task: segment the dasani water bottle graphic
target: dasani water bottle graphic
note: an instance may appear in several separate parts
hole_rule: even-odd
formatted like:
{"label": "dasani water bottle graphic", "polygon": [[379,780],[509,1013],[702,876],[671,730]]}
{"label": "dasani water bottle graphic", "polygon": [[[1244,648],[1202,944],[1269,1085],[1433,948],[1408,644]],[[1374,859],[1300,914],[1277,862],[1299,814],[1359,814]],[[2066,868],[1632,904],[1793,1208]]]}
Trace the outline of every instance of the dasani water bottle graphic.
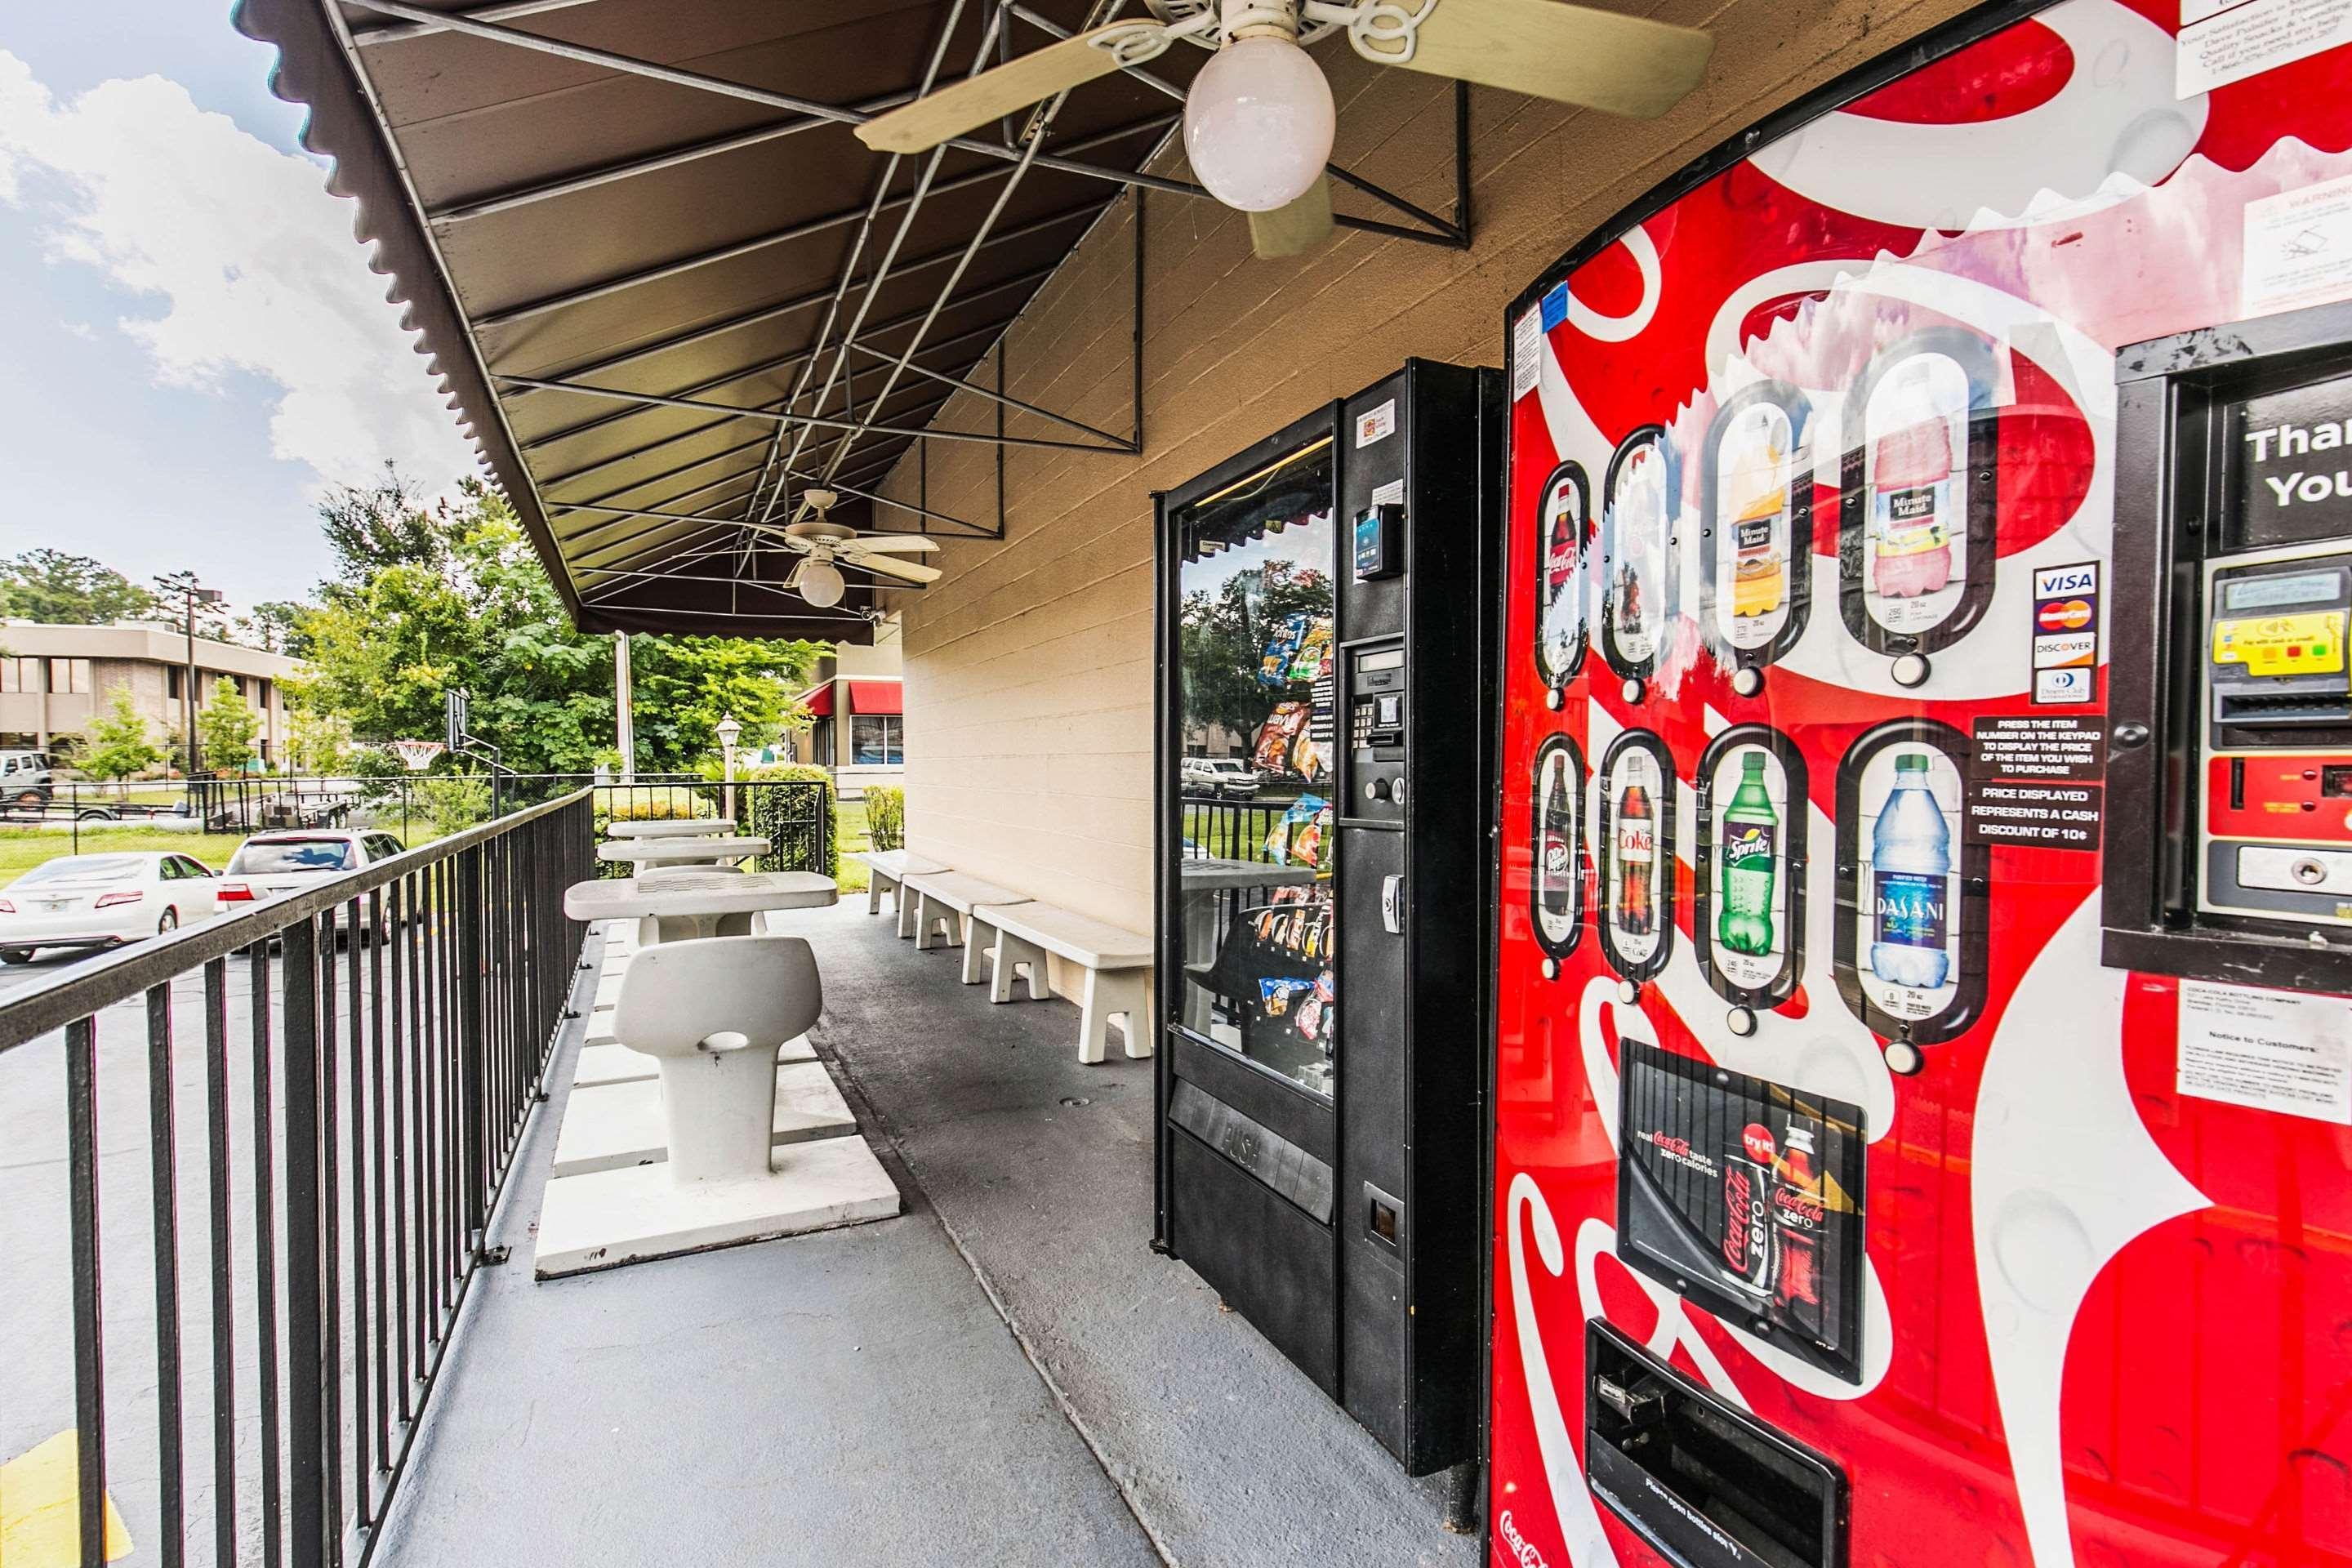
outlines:
{"label": "dasani water bottle graphic", "polygon": [[1949,829],[1928,784],[1929,758],[1926,752],[1906,752],[1895,756],[1895,784],[1877,818],[1872,847],[1875,936],[1869,959],[1873,972],[1888,984],[1923,991],[1942,987],[1949,973],[1950,959],[1947,944],[1950,858]]}

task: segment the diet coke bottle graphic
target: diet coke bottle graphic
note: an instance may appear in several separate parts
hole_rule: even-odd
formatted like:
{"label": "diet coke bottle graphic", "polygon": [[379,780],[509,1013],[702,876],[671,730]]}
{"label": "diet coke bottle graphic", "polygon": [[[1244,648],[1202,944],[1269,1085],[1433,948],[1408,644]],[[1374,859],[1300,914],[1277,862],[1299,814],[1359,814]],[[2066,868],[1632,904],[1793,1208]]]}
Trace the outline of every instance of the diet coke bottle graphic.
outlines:
{"label": "diet coke bottle graphic", "polygon": [[1652,803],[1647,791],[1638,780],[1628,784],[1621,795],[1615,816],[1616,869],[1617,873],[1616,923],[1624,935],[1645,936],[1656,930],[1656,911],[1653,883],[1655,858],[1655,825]]}

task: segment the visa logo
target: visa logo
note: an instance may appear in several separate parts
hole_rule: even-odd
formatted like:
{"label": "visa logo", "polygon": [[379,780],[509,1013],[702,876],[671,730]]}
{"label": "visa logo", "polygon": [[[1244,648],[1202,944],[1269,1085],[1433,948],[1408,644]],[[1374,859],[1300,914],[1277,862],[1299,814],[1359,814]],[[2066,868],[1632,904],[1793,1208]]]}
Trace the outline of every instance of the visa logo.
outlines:
{"label": "visa logo", "polygon": [[2032,594],[2035,598],[2057,595],[2096,592],[2099,569],[2095,563],[2056,568],[2037,570],[2034,574]]}

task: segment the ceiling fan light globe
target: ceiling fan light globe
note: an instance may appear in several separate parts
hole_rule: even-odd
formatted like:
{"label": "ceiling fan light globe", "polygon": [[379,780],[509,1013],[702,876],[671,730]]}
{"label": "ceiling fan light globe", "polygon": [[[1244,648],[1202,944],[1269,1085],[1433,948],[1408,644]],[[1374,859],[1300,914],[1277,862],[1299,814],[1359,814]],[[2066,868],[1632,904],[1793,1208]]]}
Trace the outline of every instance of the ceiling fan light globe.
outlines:
{"label": "ceiling fan light globe", "polygon": [[798,585],[800,594],[810,605],[821,608],[828,608],[838,605],[844,595],[845,582],[840,571],[827,561],[811,561],[802,568]]}
{"label": "ceiling fan light globe", "polygon": [[1192,173],[1217,200],[1244,212],[1270,211],[1288,205],[1307,191],[1323,173],[1333,145],[1335,109],[1328,85],[1318,67],[1297,44],[1282,37],[1262,36],[1237,39],[1217,51],[1200,70],[1190,90],[1184,118],[1185,144]]}

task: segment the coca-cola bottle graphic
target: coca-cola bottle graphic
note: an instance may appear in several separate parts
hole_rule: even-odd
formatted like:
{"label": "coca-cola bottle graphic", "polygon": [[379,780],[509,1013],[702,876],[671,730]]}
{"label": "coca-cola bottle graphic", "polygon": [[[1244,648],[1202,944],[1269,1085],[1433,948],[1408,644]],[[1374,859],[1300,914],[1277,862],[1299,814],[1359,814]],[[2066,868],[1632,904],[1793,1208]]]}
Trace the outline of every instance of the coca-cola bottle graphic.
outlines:
{"label": "coca-cola bottle graphic", "polygon": [[1770,1201],[1779,1258],[1776,1300],[1790,1325],[1818,1335],[1822,1321],[1821,1250],[1825,1216],[1822,1180],[1814,1164],[1814,1127],[1793,1118],[1785,1130]]}
{"label": "coca-cola bottle graphic", "polygon": [[1953,456],[1948,421],[1930,415],[1893,432],[1880,441],[1874,455],[1870,525],[1875,536],[1872,586],[1882,598],[1909,598],[1937,592],[1948,584],[1952,568]]}
{"label": "coca-cola bottle graphic", "polygon": [[1628,936],[1646,936],[1655,930],[1656,911],[1654,886],[1655,858],[1655,820],[1650,795],[1638,778],[1625,784],[1617,805],[1614,828],[1617,889],[1615,901],[1616,925]]}
{"label": "coca-cola bottle graphic", "polygon": [[1720,1248],[1723,1265],[1732,1279],[1759,1297],[1769,1296],[1772,1286],[1774,1230],[1769,1199],[1773,1187],[1773,1147],[1768,1129],[1751,1122],[1742,1135],[1748,1157],[1726,1153],[1723,1178],[1724,1226]]}

